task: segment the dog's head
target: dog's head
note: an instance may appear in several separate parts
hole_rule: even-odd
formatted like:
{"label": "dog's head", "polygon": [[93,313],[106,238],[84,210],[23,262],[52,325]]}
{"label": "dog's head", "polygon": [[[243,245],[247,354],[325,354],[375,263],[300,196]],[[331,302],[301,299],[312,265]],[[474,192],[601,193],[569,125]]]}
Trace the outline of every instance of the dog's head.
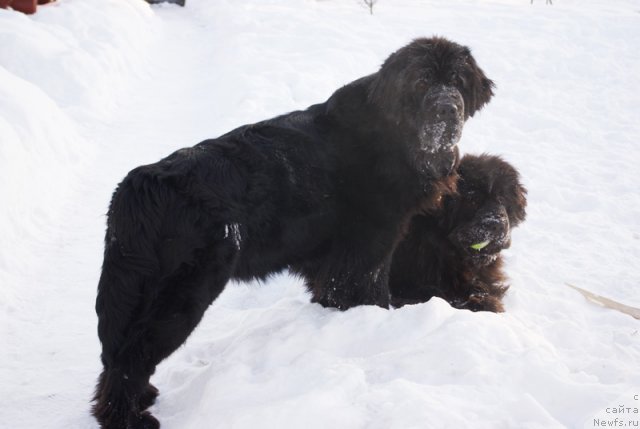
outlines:
{"label": "dog's head", "polygon": [[452,228],[448,239],[455,245],[466,260],[477,266],[487,265],[496,260],[498,253],[502,250],[509,247],[511,242],[511,230],[524,220],[526,215],[526,190],[520,181],[518,172],[510,164],[495,156],[482,155],[478,157],[472,156],[465,157],[458,168],[460,179],[458,183],[458,194],[451,197],[446,201],[447,212],[452,214],[448,220]]}
{"label": "dog's head", "polygon": [[391,124],[412,136],[417,162],[434,176],[439,177],[449,174],[454,168],[457,157],[456,145],[460,139],[464,122],[487,103],[492,97],[494,84],[477,65],[468,48],[443,38],[434,37],[418,39],[392,54],[384,63],[374,79],[370,89],[369,97]]}

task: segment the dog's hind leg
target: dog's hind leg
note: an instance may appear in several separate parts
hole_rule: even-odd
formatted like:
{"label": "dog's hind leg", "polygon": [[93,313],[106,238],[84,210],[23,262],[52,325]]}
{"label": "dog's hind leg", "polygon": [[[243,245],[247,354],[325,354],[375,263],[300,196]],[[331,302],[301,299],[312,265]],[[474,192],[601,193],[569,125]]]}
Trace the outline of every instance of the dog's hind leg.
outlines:
{"label": "dog's hind leg", "polygon": [[[187,264],[183,264],[175,273],[162,279],[148,288],[138,301],[132,320],[115,345],[108,341],[103,328],[102,332],[104,370],[99,379],[93,412],[104,429],[154,429],[159,427],[159,422],[145,409],[152,404],[158,392],[149,382],[157,364],[178,348],[187,338],[200,321],[206,309],[221,292],[232,274],[238,249],[231,240],[221,240],[208,248],[194,250],[194,259]],[[102,305],[109,305],[103,296],[98,299],[103,301]],[[118,301],[111,301],[112,306],[118,305]]]}
{"label": "dog's hind leg", "polygon": [[152,312],[151,318],[148,324],[148,339],[150,346],[149,351],[152,363],[156,364],[167,357],[183,344],[192,331],[199,323],[209,305],[217,298],[232,275],[237,256],[238,250],[232,242],[226,240],[207,249],[203,249],[198,256],[198,263],[193,267],[189,267],[189,274],[183,278],[182,274],[168,278],[165,282]]}
{"label": "dog's hind leg", "polygon": [[[154,399],[146,393],[151,391],[145,366],[144,352],[139,348],[145,334],[140,328],[141,323],[149,317],[149,305],[154,298],[145,296],[145,292],[154,281],[147,269],[140,269],[139,261],[128,260],[117,246],[107,245],[95,308],[99,317],[98,332],[102,347],[101,357],[104,369],[99,377],[94,399],[95,403],[92,411],[102,428],[108,429],[149,428],[156,428],[160,425],[151,416],[145,417],[140,416],[141,401],[148,403]],[[148,421],[142,425],[143,419]]]}

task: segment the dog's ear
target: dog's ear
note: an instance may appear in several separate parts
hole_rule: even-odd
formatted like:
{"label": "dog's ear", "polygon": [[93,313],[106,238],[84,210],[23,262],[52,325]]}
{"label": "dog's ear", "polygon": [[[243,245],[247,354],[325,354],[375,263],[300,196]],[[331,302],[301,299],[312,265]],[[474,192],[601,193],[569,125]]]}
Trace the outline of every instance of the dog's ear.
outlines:
{"label": "dog's ear", "polygon": [[518,181],[514,187],[506,205],[507,212],[509,216],[512,229],[526,219],[526,212],[527,198],[526,200],[527,191],[525,187]]}
{"label": "dog's ear", "polygon": [[385,60],[378,72],[372,75],[368,91],[368,101],[377,106],[386,114],[392,117],[394,121],[401,119],[404,114],[401,101],[399,94],[407,94],[406,84],[409,80],[407,76],[407,57],[410,50],[408,45],[391,54],[386,60]]}
{"label": "dog's ear", "polygon": [[506,209],[512,229],[525,220],[526,214],[527,198],[526,200],[527,190],[521,182],[519,171],[516,168],[499,157],[484,156],[488,159],[493,158],[493,164],[492,173],[494,176],[494,183],[492,186],[497,197],[500,202]]}
{"label": "dog's ear", "polygon": [[495,86],[494,82],[487,77],[483,71],[478,65],[468,49],[465,47],[466,53],[465,89],[463,92],[463,96],[465,103],[465,112],[466,118],[472,117],[478,111],[484,107],[491,99],[494,94],[493,90]]}

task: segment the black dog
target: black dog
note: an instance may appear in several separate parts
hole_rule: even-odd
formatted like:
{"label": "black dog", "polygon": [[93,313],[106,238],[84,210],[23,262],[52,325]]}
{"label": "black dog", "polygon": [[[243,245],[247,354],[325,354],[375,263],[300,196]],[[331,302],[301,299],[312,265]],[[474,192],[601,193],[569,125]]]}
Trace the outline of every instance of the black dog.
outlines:
{"label": "black dog", "polygon": [[393,305],[397,307],[411,303],[425,302],[434,296],[441,297],[456,307],[478,311],[482,310],[497,312],[503,311],[501,300],[508,287],[502,268],[501,250],[510,247],[510,231],[525,219],[526,191],[520,182],[517,170],[498,157],[486,155],[478,156],[467,155],[462,160],[457,171],[459,175],[458,193],[445,196],[442,209],[432,214],[416,216],[413,220],[407,238],[399,245],[394,253],[389,282]]}
{"label": "black dog", "polygon": [[132,170],[114,192],[108,215],[104,260],[96,305],[104,369],[98,382],[93,413],[104,428],[158,428],[160,423],[145,410],[153,403],[158,391],[148,382],[157,364],[179,347],[200,321],[204,312],[230,279],[256,279],[286,269],[303,276],[315,302],[340,309],[367,304],[389,307],[388,275],[393,252],[416,213],[435,209],[443,194],[451,192],[456,182],[452,173],[458,161],[457,144],[465,121],[491,99],[493,84],[479,68],[467,48],[441,38],[419,39],[391,55],[377,72],[337,90],[325,103],[235,130],[223,136],[179,151],[156,163]]}

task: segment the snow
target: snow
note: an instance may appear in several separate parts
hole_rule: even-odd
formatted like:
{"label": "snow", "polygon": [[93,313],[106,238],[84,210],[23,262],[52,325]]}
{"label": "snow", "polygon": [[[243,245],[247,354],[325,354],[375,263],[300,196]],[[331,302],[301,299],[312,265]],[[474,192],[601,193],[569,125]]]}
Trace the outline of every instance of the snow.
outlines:
{"label": "snow", "polygon": [[499,153],[520,170],[529,192],[528,220],[513,232],[513,245],[505,254],[512,287],[505,300],[507,312],[499,315],[456,310],[440,299],[396,310],[362,307],[339,313],[311,303],[299,280],[282,274],[263,284],[232,285],[217,299],[188,343],[159,367],[153,381],[162,393],[152,411],[167,428],[327,428],[594,428],[594,419],[640,420],[640,414],[606,412],[609,407],[639,407],[640,321],[590,303],[564,283],[569,283],[633,306],[640,307],[640,196],[636,179],[640,160],[640,97],[635,84],[640,73],[640,6],[633,0],[557,0],[553,3],[498,0],[382,0],[375,5],[373,16],[355,0],[188,0],[186,9],[170,5],[149,6],[140,0],[59,0],[29,17],[0,8],[0,381],[0,426],[10,428],[96,428],[87,404],[100,368],[93,301],[101,262],[106,207],[115,185],[130,169],[239,126],[323,101],[341,85],[376,70],[389,53],[416,37],[440,34],[471,47],[479,64],[497,84],[495,100],[466,124],[459,146],[466,153]]}

